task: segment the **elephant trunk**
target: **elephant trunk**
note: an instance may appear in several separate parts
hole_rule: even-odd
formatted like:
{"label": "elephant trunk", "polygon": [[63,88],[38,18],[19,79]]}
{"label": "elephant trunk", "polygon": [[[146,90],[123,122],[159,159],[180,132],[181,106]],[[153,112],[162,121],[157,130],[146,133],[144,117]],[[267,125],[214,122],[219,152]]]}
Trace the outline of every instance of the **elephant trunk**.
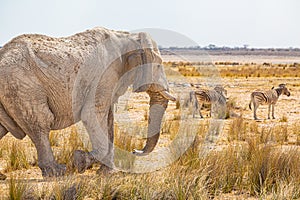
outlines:
{"label": "elephant trunk", "polygon": [[[142,150],[134,150],[134,154],[141,156],[146,155],[152,152],[156,145],[158,141],[160,134],[161,125],[163,116],[168,104],[169,99],[174,100],[175,98],[173,97],[165,91],[163,92],[155,92],[147,91],[150,97],[150,105],[148,122],[148,126],[147,139],[146,144]],[[169,98],[166,98],[166,94],[170,95]]]}

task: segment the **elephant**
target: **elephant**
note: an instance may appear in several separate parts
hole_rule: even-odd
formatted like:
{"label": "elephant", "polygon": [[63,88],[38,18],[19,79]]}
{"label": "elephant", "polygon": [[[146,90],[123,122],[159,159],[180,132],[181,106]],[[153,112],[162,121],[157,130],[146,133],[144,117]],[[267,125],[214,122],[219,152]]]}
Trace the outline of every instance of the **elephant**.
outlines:
{"label": "elephant", "polygon": [[168,84],[162,63],[162,59],[156,43],[149,34],[144,32],[134,33],[112,30],[101,27],[97,27],[66,37],[56,38],[39,34],[25,34],[15,37],[0,49],[0,139],[9,132],[18,139],[22,139],[27,135],[36,147],[38,159],[38,165],[42,172],[43,177],[63,176],[66,172],[66,166],[56,162],[49,141],[49,131],[54,130],[59,130],[81,121],[87,130],[92,146],[92,151],[76,150],[73,155],[73,163],[78,172],[82,173],[96,162],[101,162],[100,169],[109,172],[115,170],[114,159],[114,132],[113,128],[114,122],[114,113],[113,106],[117,101],[119,96],[123,95],[132,84],[132,92],[145,92],[150,96],[147,139],[144,148],[133,152],[136,156],[142,156],[151,153],[158,141],[163,116],[170,100],[176,100],[169,92]]}

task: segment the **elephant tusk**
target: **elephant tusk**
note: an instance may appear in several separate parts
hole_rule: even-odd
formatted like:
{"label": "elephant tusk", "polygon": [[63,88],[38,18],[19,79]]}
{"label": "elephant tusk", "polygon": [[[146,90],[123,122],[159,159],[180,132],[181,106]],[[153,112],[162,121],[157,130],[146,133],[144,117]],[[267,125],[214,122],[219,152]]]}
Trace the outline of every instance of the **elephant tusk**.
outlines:
{"label": "elephant tusk", "polygon": [[160,91],[159,93],[165,98],[172,101],[176,101],[176,98],[169,93],[170,92],[164,91]]}
{"label": "elephant tusk", "polygon": [[143,156],[148,154],[145,154],[143,150],[140,150],[134,149],[132,153],[138,156]]}

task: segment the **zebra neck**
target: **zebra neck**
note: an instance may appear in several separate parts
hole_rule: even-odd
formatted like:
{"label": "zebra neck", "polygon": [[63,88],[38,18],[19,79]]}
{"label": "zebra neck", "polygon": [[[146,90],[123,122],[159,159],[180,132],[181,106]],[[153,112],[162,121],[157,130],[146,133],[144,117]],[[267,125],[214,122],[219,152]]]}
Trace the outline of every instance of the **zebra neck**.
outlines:
{"label": "zebra neck", "polygon": [[278,96],[280,96],[282,93],[282,88],[276,88],[275,91],[276,91]]}

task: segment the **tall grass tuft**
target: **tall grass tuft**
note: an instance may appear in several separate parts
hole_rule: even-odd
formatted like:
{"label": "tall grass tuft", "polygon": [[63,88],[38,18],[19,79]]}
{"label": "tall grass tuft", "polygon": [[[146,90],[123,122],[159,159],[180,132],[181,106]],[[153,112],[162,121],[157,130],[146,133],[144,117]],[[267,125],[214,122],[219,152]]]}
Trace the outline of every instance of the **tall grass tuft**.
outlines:
{"label": "tall grass tuft", "polygon": [[284,115],[280,118],[279,122],[288,122],[288,119],[286,115]]}
{"label": "tall grass tuft", "polygon": [[53,188],[52,192],[50,196],[50,199],[62,200],[69,199],[83,200],[87,193],[85,190],[86,185],[83,185],[82,182],[74,182],[70,181],[66,180],[68,181],[60,182],[56,183]]}
{"label": "tall grass tuft", "polygon": [[228,141],[230,142],[235,140],[240,141],[245,141],[246,137],[246,130],[247,126],[242,117],[240,117],[233,119],[233,120],[229,127],[228,136]]}
{"label": "tall grass tuft", "polygon": [[59,163],[66,164],[67,166],[68,171],[72,172],[74,170],[72,164],[72,160],[73,152],[78,149],[81,150],[86,150],[82,141],[81,140],[78,132],[76,126],[71,126],[69,129],[70,131],[68,139],[64,141],[63,148],[61,148],[58,152],[56,156],[56,158]]}
{"label": "tall grass tuft", "polygon": [[23,145],[14,141],[11,146],[10,151],[8,155],[8,159],[7,164],[6,171],[11,171],[25,169],[29,169],[30,167],[30,165],[27,159],[25,149]]}
{"label": "tall grass tuft", "polygon": [[49,139],[51,147],[52,146],[57,146],[55,147],[59,146],[59,133],[56,131],[51,131],[49,135]]}
{"label": "tall grass tuft", "polygon": [[296,145],[300,145],[300,121],[295,122],[292,126],[292,133],[295,135],[296,139]]}
{"label": "tall grass tuft", "polygon": [[8,185],[9,189],[8,199],[13,200],[17,200],[32,199],[36,199],[38,198],[34,195],[34,191],[32,187],[27,183],[23,181],[20,181],[13,177],[9,180],[9,181]]}

